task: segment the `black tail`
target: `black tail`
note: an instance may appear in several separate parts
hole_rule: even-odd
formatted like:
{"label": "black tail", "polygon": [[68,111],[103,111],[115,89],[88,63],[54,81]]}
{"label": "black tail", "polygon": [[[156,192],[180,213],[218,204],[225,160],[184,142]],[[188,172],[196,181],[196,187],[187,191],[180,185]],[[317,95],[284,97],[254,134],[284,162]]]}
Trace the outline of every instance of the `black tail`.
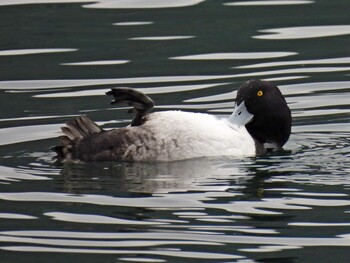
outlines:
{"label": "black tail", "polygon": [[111,95],[115,98],[111,101],[111,104],[121,103],[125,103],[128,105],[133,107],[130,112],[134,111],[136,114],[132,121],[131,126],[140,126],[143,122],[143,118],[149,110],[150,110],[154,107],[154,103],[152,99],[143,93],[136,90],[130,88],[126,88],[122,87],[123,88],[113,88],[105,94]]}
{"label": "black tail", "polygon": [[68,160],[73,160],[74,158],[72,154],[75,144],[82,139],[86,138],[102,131],[104,131],[99,126],[90,119],[87,116],[83,115],[66,123],[66,126],[60,128],[64,135],[59,137],[60,142],[59,146],[52,147],[51,150],[55,152],[58,155],[54,158],[59,161]]}

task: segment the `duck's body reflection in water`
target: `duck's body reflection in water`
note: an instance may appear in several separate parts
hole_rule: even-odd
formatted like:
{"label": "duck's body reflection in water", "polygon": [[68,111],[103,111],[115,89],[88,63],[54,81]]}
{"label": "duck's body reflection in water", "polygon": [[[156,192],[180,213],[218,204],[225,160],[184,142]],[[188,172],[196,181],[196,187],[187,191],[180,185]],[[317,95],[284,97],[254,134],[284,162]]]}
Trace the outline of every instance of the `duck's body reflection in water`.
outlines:
{"label": "duck's body reflection in water", "polygon": [[63,165],[61,173],[64,178],[66,191],[78,193],[87,191],[103,189],[115,190],[124,192],[161,193],[192,191],[224,191],[229,188],[232,180],[246,180],[250,178],[249,173],[243,166],[244,162],[252,162],[251,158],[244,161],[236,159],[222,158],[199,158],[199,159],[171,162],[147,163],[125,163],[121,162],[117,163],[112,162],[98,163],[72,164],[67,164]]}

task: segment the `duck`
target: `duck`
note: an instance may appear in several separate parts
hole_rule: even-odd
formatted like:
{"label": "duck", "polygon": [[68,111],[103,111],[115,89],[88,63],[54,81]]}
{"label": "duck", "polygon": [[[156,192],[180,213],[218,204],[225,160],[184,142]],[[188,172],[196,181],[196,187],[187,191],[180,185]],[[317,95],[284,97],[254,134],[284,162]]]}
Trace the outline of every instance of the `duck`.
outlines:
{"label": "duck", "polygon": [[129,126],[106,130],[101,127],[85,115],[76,118],[69,121],[61,128],[63,135],[59,137],[59,145],[51,148],[56,153],[55,160],[63,163],[78,162],[94,162],[109,161],[132,162],[167,162],[206,157],[228,156],[239,157],[261,156],[281,150],[290,137],[292,122],[291,112],[283,95],[277,85],[269,81],[253,79],[245,82],[238,88],[233,113],[227,118],[221,118],[210,114],[173,110],[150,112],[155,106],[154,101],[147,95],[135,89],[123,87],[112,88],[105,94],[113,97],[111,104],[127,104],[135,114]]}

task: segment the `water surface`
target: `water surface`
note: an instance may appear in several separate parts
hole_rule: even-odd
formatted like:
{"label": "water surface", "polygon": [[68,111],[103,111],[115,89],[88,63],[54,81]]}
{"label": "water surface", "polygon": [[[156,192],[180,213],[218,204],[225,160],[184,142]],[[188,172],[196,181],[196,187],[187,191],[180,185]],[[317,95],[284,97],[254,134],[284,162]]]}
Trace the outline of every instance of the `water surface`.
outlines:
{"label": "water surface", "polygon": [[[2,260],[8,262],[167,262],[347,262],[349,257],[350,235],[349,229],[350,149],[350,85],[349,44],[350,24],[347,1],[205,1],[201,0],[153,1],[10,0],[0,2],[0,15],[2,38],[0,45],[0,226],[0,251]],[[284,151],[272,156],[238,159],[233,157],[207,158],[168,163],[104,163],[53,165],[49,148],[57,143],[63,123],[81,114],[86,114],[105,128],[126,126],[132,118],[125,108],[111,107],[105,93],[110,87],[123,86],[134,87],[150,95],[157,103],[155,110],[176,109],[228,116],[232,111],[237,88],[245,81],[252,78],[260,78],[275,81],[285,95],[293,115],[293,131]]]}

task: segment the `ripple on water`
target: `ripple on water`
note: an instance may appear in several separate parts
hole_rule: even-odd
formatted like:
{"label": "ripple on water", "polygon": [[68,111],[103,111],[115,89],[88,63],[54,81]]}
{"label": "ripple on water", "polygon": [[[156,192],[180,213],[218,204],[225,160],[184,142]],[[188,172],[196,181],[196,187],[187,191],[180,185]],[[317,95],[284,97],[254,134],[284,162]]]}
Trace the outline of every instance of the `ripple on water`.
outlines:
{"label": "ripple on water", "polygon": [[182,40],[194,38],[196,36],[146,36],[144,37],[137,37],[129,38],[129,40],[137,40],[154,41],[160,41],[177,40]]}
{"label": "ripple on water", "polygon": [[269,33],[271,34],[253,36],[253,38],[259,39],[274,40],[298,39],[314,38],[335,36],[346,35],[350,34],[350,25],[331,25],[327,26],[309,26],[295,27],[281,28],[269,29],[259,30],[259,32],[264,33]]}
{"label": "ripple on water", "polygon": [[4,128],[0,129],[0,145],[7,145],[11,144],[31,141],[40,140],[51,138],[60,136],[59,135],[60,128],[63,124],[46,124],[42,125],[33,125]]}
{"label": "ripple on water", "polygon": [[38,54],[55,53],[70,52],[74,52],[78,50],[76,49],[58,48],[48,48],[46,49],[25,49],[7,50],[1,50],[0,52],[0,56],[14,56],[31,55]]}
{"label": "ripple on water", "polygon": [[[30,169],[17,168],[13,168],[2,166],[0,166],[0,180],[1,184],[13,182],[24,180],[51,180],[49,176],[44,176],[45,172],[41,173],[37,169],[37,171]],[[58,173],[56,170],[56,174]]]}
{"label": "ripple on water", "polygon": [[179,0],[175,1],[169,0],[150,0],[146,1],[132,0],[121,0],[117,1],[103,0],[44,0],[3,0],[0,2],[0,6],[11,5],[33,4],[48,3],[93,3],[84,5],[84,7],[89,8],[104,8],[121,9],[158,8],[175,8],[196,5],[204,1],[205,0]]}
{"label": "ripple on water", "polygon": [[343,57],[339,58],[320,59],[308,60],[287,61],[269,62],[242,66],[234,67],[243,69],[244,68],[255,68],[272,67],[276,67],[294,65],[310,65],[327,64],[325,65],[332,64],[349,64],[350,62],[350,57]]}
{"label": "ripple on water", "polygon": [[[215,83],[213,84],[202,84],[188,85],[166,86],[156,87],[140,88],[136,88],[141,92],[148,94],[159,94],[177,92],[181,92],[197,90],[207,89],[223,85],[226,85],[230,83]],[[106,89],[92,89],[94,90],[89,89],[89,90],[78,91],[64,92],[44,94],[35,95],[32,97],[43,98],[48,98],[73,97],[96,96],[105,96]]]}
{"label": "ripple on water", "polygon": [[179,0],[175,1],[171,0],[147,0],[149,1],[130,0],[112,1],[108,0],[94,0],[95,3],[86,5],[83,7],[92,8],[101,8],[124,9],[130,9],[165,8],[176,8],[196,5],[204,1],[205,0]]}
{"label": "ripple on water", "polygon": [[[13,231],[0,231],[0,250],[5,253],[44,256],[44,252],[60,253],[65,257],[70,253],[112,255],[114,260],[136,262],[157,262],[194,260],[210,262],[236,261],[251,262],[265,258],[277,261],[276,257],[293,254],[296,258],[318,249],[330,254],[350,247],[348,228],[350,172],[349,119],[350,81],[340,81],[348,77],[350,59],[342,54],[325,54],[326,47],[313,49],[311,60],[303,56],[307,53],[301,39],[338,36],[350,34],[349,25],[281,27],[272,21],[265,21],[277,28],[261,30],[256,36],[245,36],[223,48],[217,45],[221,39],[216,37],[214,43],[202,41],[196,50],[190,48],[205,36],[206,27],[189,27],[180,34],[155,30],[159,24],[171,19],[169,10],[157,11],[167,15],[158,17],[154,10],[140,10],[148,15],[139,16],[139,10],[127,11],[127,16],[117,17],[125,11],[109,12],[114,17],[98,21],[100,27],[106,25],[114,31],[143,30],[147,31],[123,36],[121,43],[127,43],[128,49],[145,44],[160,46],[189,45],[177,52],[160,52],[155,55],[165,54],[162,62],[181,67],[181,71],[162,71],[156,67],[155,75],[147,75],[147,71],[140,73],[108,73],[103,69],[115,69],[107,65],[121,65],[130,62],[112,54],[108,61],[94,53],[89,57],[79,58],[75,48],[12,49],[0,51],[0,57],[11,56],[19,62],[26,59],[24,65],[44,53],[47,60],[53,56],[60,61],[48,61],[48,65],[57,67],[61,70],[40,75],[35,74],[0,82],[0,88],[7,96],[27,102],[25,110],[32,110],[38,105],[47,105],[57,98],[71,98],[74,104],[79,96],[89,106],[96,99],[87,97],[104,95],[107,85],[136,84],[140,91],[160,97],[161,108],[178,108],[231,113],[237,87],[247,79],[258,77],[277,82],[292,109],[294,121],[293,133],[284,152],[269,156],[242,159],[228,158],[192,160],[187,162],[154,164],[128,163],[77,164],[54,167],[42,157],[50,155],[43,148],[47,138],[59,136],[60,121],[76,116],[58,114],[32,117],[24,110],[12,118],[5,116],[1,119],[0,140],[4,154],[2,161],[11,163],[13,167],[0,166],[1,208],[0,218],[4,229]],[[190,12],[195,18],[221,10],[246,13],[263,8],[257,5],[286,5],[286,7],[271,7],[280,10],[294,10],[287,5],[310,4],[315,1],[240,1],[232,3],[219,3],[219,8],[203,14],[199,8],[213,5],[216,1],[190,0],[111,1],[105,0],[54,0],[49,3],[80,3],[87,8],[162,8],[194,6]],[[223,66],[231,74],[203,73],[200,63]],[[297,39],[290,48],[274,51],[271,40]],[[44,3],[44,0],[2,0],[0,5]],[[104,75],[74,75],[69,69],[88,71]],[[29,141],[38,141],[39,153],[27,146]],[[137,56],[127,67],[137,66]],[[258,31],[255,25],[243,33]],[[292,249],[296,252],[270,254]],[[173,13],[183,13],[186,9],[179,9]],[[192,64],[199,64],[199,68],[192,69]],[[68,12],[71,5],[63,5]],[[222,68],[217,68],[213,72],[222,72]],[[18,154],[11,149],[22,149]],[[85,9],[75,8],[75,13]],[[310,77],[310,81],[300,79]]]}
{"label": "ripple on water", "polygon": [[[27,244],[29,246],[2,246],[1,249],[15,251],[48,252],[53,252],[62,253],[66,252],[75,253],[89,253],[122,254],[137,253],[149,255],[165,255],[175,257],[190,257],[202,259],[207,258],[214,259],[243,258],[240,256],[230,254],[173,250],[163,249],[165,250],[137,250],[137,248],[143,247],[147,241],[151,246],[164,245],[184,244],[191,245],[204,245],[208,247],[224,244],[261,245],[260,250],[265,248],[268,253],[272,248],[281,250],[293,248],[312,247],[333,246],[350,247],[349,235],[341,235],[337,237],[312,238],[304,237],[281,237],[238,235],[226,235],[193,233],[155,232],[119,233],[102,233],[51,231],[9,231],[0,233],[0,241],[7,239],[7,242]],[[242,248],[238,251],[256,252],[255,249]],[[123,248],[134,247],[134,249],[125,251]],[[105,246],[104,250],[98,249]],[[110,241],[107,239],[113,239],[116,241]],[[67,244],[70,248],[64,248]],[[109,249],[111,248],[120,248],[118,249]],[[44,237],[51,237],[49,239]]]}
{"label": "ripple on water", "polygon": [[113,25],[120,26],[133,26],[146,25],[150,25],[155,23],[151,21],[129,21],[127,22],[121,22],[113,23]]}
{"label": "ripple on water", "polygon": [[[24,220],[39,219],[36,217],[22,214],[6,213],[0,213],[0,218],[3,219],[17,219],[15,220],[19,219]],[[0,179],[1,181],[1,177]]]}
{"label": "ripple on water", "polygon": [[[213,204],[205,201],[226,197],[233,197],[242,194],[224,193],[226,192],[210,193],[210,192],[194,194],[187,193],[183,194],[167,194],[145,198],[141,202],[139,199],[133,200],[129,198],[95,195],[89,195],[75,196],[59,193],[29,192],[24,192],[20,193],[0,193],[0,199],[10,201],[35,202],[52,202],[63,203],[68,202],[72,203],[87,204],[116,206],[127,207],[157,208],[170,210],[198,208],[205,209],[221,209],[228,212],[252,215],[256,214],[267,215],[278,215],[283,213],[275,210],[305,210],[312,209],[313,206],[350,206],[350,201],[338,199],[325,199],[309,198],[291,197],[283,199],[269,198],[264,198],[260,201],[234,201],[226,203]],[[81,215],[81,218],[86,218],[86,220],[99,220],[102,222],[118,222],[110,218],[101,217],[101,218],[90,215]],[[73,214],[56,212],[52,215],[58,218],[71,218],[76,220],[80,216]]]}
{"label": "ripple on water", "polygon": [[126,78],[100,79],[62,79],[34,80],[6,81],[0,81],[0,90],[29,90],[43,89],[66,88],[70,88],[87,86],[100,85],[139,84],[154,83],[177,82],[186,82],[195,81],[212,80],[232,77],[233,76],[221,75],[204,75],[200,76],[157,76]]}
{"label": "ripple on water", "polygon": [[272,1],[246,1],[242,2],[240,1],[229,3],[224,3],[224,5],[229,6],[267,6],[294,5],[312,4],[316,1],[302,0],[286,0],[278,1],[280,0],[276,0]]}
{"label": "ripple on water", "polygon": [[[70,88],[97,85],[141,84],[152,83],[177,82],[204,81],[237,78],[249,78],[258,77],[267,78],[272,75],[282,75],[304,73],[315,73],[338,72],[349,71],[350,67],[314,67],[310,68],[296,68],[276,70],[256,72],[244,73],[240,74],[218,75],[187,76],[174,76],[144,77],[126,78],[104,79],[86,79],[40,80],[31,80],[9,81],[0,81],[0,90],[34,90],[39,89]],[[275,80],[290,79],[284,76]],[[298,79],[300,76],[297,76]]]}
{"label": "ripple on water", "polygon": [[175,57],[171,57],[170,59],[179,60],[227,60],[256,59],[277,58],[296,55],[299,53],[291,52],[247,52],[245,53],[217,53],[201,54],[182,56]]}
{"label": "ripple on water", "polygon": [[96,2],[96,0],[4,0],[0,1],[0,6],[14,5],[35,4],[45,4],[52,3],[50,4],[59,3],[81,3]]}
{"label": "ripple on water", "polygon": [[73,66],[101,66],[112,65],[116,65],[125,64],[131,62],[128,60],[104,60],[100,61],[95,61],[79,62],[63,63],[60,65]]}

